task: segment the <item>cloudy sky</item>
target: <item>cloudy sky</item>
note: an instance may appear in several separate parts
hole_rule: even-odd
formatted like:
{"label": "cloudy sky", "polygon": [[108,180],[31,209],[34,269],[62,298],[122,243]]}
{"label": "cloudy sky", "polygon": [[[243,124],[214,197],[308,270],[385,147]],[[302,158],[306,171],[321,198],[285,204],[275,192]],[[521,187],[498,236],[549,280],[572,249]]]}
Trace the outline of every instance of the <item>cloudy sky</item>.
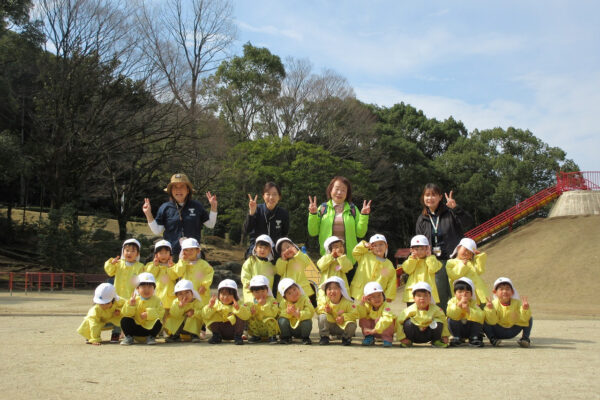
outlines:
{"label": "cloudy sky", "polygon": [[332,69],[347,78],[361,101],[386,106],[404,102],[424,111],[427,116],[442,120],[451,116],[464,122],[469,130],[511,126],[530,130],[550,145],[560,147],[584,170],[599,170],[600,130],[598,120],[600,109],[600,1],[506,1],[496,2],[476,0],[378,1],[327,1],[239,0],[234,2],[234,12],[238,30],[238,47],[249,41],[256,46],[265,47],[283,59],[289,57],[310,59],[316,72],[326,68]]}

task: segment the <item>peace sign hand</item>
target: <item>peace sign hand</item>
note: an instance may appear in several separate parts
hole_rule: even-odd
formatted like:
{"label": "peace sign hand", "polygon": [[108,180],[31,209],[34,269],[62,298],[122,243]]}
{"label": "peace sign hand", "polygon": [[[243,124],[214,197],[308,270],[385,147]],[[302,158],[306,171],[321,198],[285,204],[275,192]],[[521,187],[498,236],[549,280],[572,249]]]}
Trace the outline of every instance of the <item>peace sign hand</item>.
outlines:
{"label": "peace sign hand", "polygon": [[212,195],[211,192],[206,192],[206,195],[207,199],[211,206],[211,211],[216,212],[218,204],[216,195]]}
{"label": "peace sign hand", "polygon": [[365,199],[363,202],[363,206],[361,212],[361,214],[366,215],[370,214],[371,210],[371,204],[372,200],[369,200],[368,203]]}
{"label": "peace sign hand", "polygon": [[249,215],[253,215],[256,213],[257,207],[257,194],[253,199],[250,194],[248,194],[249,202]]}
{"label": "peace sign hand", "polygon": [[145,197],[144,202],[142,209],[143,213],[148,217],[152,217],[151,210],[150,198],[146,198]]}
{"label": "peace sign hand", "polygon": [[529,305],[528,300],[526,296],[523,296],[522,299],[522,306],[524,310],[528,310],[529,309]]}
{"label": "peace sign hand", "polygon": [[317,204],[317,199],[315,195],[311,200],[311,198],[310,194],[308,197],[309,201],[309,213],[314,214],[316,214],[318,209]]}
{"label": "peace sign hand", "polygon": [[446,204],[448,208],[453,209],[457,206],[455,199],[453,199],[453,191],[451,190],[449,195],[446,193],[444,193],[446,200]]}

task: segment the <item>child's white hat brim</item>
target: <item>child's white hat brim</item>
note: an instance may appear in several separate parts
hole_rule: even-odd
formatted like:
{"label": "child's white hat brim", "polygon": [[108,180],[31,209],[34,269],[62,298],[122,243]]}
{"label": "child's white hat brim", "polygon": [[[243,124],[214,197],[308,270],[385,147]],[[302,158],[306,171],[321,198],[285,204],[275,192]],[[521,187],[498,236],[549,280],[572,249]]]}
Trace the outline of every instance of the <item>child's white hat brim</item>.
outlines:
{"label": "child's white hat brim", "polygon": [[430,285],[426,282],[419,282],[411,286],[411,293],[414,295],[415,292],[419,290],[425,290],[429,292],[430,294],[430,304],[435,304],[435,301],[432,294],[432,289]]}
{"label": "child's white hat brim", "polygon": [[193,294],[193,297],[198,300],[202,300],[199,294],[195,289],[192,282],[184,279],[177,282],[174,288],[174,292],[175,294],[179,292],[190,290]]}
{"label": "child's white hat brim", "polygon": [[262,234],[257,237],[255,241],[255,245],[253,249],[252,254],[257,257],[256,250],[256,245],[260,242],[269,244],[269,245],[271,249],[267,258],[270,261],[272,261],[274,257],[273,255],[274,249],[275,246],[271,237],[265,234]]}
{"label": "child's white hat brim", "polygon": [[387,241],[384,235],[380,234],[376,234],[372,236],[371,236],[369,240],[370,245],[371,244],[376,242],[381,241],[385,242],[387,245]]}
{"label": "child's white hat brim", "polygon": [[150,273],[146,272],[142,272],[144,273],[140,273],[137,277],[137,286],[138,286],[144,283],[152,283],[156,285],[156,281],[154,275]]}
{"label": "child's white hat brim", "polygon": [[139,261],[140,259],[141,245],[139,241],[134,238],[131,238],[124,241],[122,246],[121,259],[125,260],[124,259],[124,250],[125,246],[129,244],[133,244],[137,246],[138,250],[138,254],[136,258],[136,261]]}
{"label": "child's white hat brim", "polygon": [[288,290],[291,286],[295,285],[298,287],[302,295],[305,295],[304,291],[301,286],[296,283],[293,279],[289,278],[284,278],[283,280],[282,278],[278,285],[278,290],[282,297],[283,295],[284,297],[286,290]]}
{"label": "child's white hat brim", "polygon": [[411,240],[410,246],[412,247],[419,246],[429,246],[430,244],[426,236],[422,235],[415,235]]}
{"label": "child's white hat brim", "polygon": [[172,250],[172,246],[170,242],[166,240],[162,239],[164,240],[160,240],[154,244],[154,251],[156,252],[158,248],[166,247]]}
{"label": "child's white hat brim", "polygon": [[457,255],[458,249],[461,246],[474,253],[477,251],[477,245],[475,241],[473,239],[469,238],[463,238],[456,247],[450,257],[450,258],[454,258]]}
{"label": "child's white hat brim", "polygon": [[[512,287],[513,293],[512,297],[510,298],[514,299],[519,300],[520,298],[518,293],[513,283],[510,278],[504,277],[500,277],[494,282],[493,286],[494,292],[497,288],[497,286],[503,283],[507,283]],[[494,293],[494,298],[498,298],[497,297]]]}
{"label": "child's white hat brim", "polygon": [[277,253],[280,253],[280,249],[281,245],[285,242],[289,242],[297,249],[299,249],[297,245],[290,239],[286,237],[283,237],[278,240],[275,245],[275,251],[276,249]]}
{"label": "child's white hat brim", "polygon": [[201,246],[200,245],[198,241],[194,238],[187,238],[181,242],[181,249],[183,250],[192,248],[196,248],[200,249]]}
{"label": "child's white hat brim", "polygon": [[330,236],[324,241],[324,245],[323,245],[325,249],[327,254],[331,254],[331,250],[330,247],[333,243],[340,242],[345,243],[344,240],[336,236]]}
{"label": "child's white hat brim", "polygon": [[341,292],[343,297],[352,302],[352,298],[348,295],[347,290],[345,286],[345,282],[341,278],[336,276],[331,276],[333,277],[330,277],[324,282],[320,285],[320,287],[324,292],[326,289],[327,284],[332,283],[336,283],[340,286]]}
{"label": "child's white hat brim", "polygon": [[231,279],[224,279],[219,283],[217,292],[220,292],[220,290],[226,288],[233,289],[234,291],[234,298],[237,300],[235,301],[239,300],[239,296],[237,291],[238,289],[237,285],[235,281]]}
{"label": "child's white hat brim", "polygon": [[119,297],[116,293],[116,289],[112,284],[108,283],[101,283],[95,290],[93,302],[97,304],[107,304],[115,300],[119,301]]}
{"label": "child's white hat brim", "polygon": [[271,291],[270,283],[267,277],[262,275],[254,275],[256,276],[252,277],[249,283],[249,287],[250,291],[253,288],[266,286],[268,291],[268,296],[273,296],[272,289]]}
{"label": "child's white hat brim", "polygon": [[374,282],[368,282],[364,287],[363,292],[364,296],[368,296],[375,293],[384,293],[383,287],[382,287],[380,283],[376,282],[372,281]]}
{"label": "child's white hat brim", "polygon": [[473,298],[476,298],[477,294],[476,296],[475,286],[472,280],[466,277],[463,277],[456,279],[453,284],[454,288],[458,282],[462,282],[466,284],[471,288],[471,293],[472,291]]}

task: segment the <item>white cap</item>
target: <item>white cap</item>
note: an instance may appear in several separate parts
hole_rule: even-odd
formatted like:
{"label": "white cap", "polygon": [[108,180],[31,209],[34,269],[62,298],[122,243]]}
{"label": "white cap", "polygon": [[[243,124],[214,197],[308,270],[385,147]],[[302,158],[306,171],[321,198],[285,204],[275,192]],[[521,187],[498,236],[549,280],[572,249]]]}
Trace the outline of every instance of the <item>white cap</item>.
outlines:
{"label": "white cap", "polygon": [[286,241],[291,243],[292,245],[298,249],[298,248],[291,239],[287,238],[288,237],[285,237],[281,238],[276,242],[275,249],[279,254],[280,252],[280,247],[282,244],[282,243],[286,242]]}
{"label": "white cap", "polygon": [[175,294],[179,292],[190,290],[193,294],[193,297],[198,300],[201,300],[199,293],[196,291],[191,281],[183,279],[177,282],[174,288],[174,292]]}
{"label": "white cap", "polygon": [[417,246],[428,246],[430,245],[428,240],[426,236],[422,235],[415,235],[411,240],[410,246],[412,247]]}
{"label": "white cap", "polygon": [[198,241],[194,238],[187,238],[181,242],[181,248],[182,250],[192,248],[200,248],[200,245]]}
{"label": "white cap", "polygon": [[336,283],[340,286],[341,292],[343,297],[350,301],[352,301],[352,299],[348,294],[345,286],[345,282],[341,278],[336,276],[331,276],[333,277],[330,277],[324,282],[320,285],[320,287],[324,292],[326,289],[326,287],[328,283]]}
{"label": "white cap", "polygon": [[234,291],[234,298],[237,300],[235,301],[239,300],[238,291],[237,293],[238,288],[236,283],[234,280],[230,279],[224,279],[219,283],[218,288],[218,293],[221,289],[226,288],[233,289]]}
{"label": "white cap", "polygon": [[473,293],[473,298],[477,299],[476,298],[475,286],[472,280],[466,277],[463,277],[456,279],[453,284],[454,288],[458,282],[462,282],[468,284],[471,289],[472,295]]}
{"label": "white cap", "polygon": [[282,297],[283,296],[284,296],[286,290],[290,288],[292,285],[296,285],[299,289],[302,295],[304,295],[305,294],[301,286],[298,285],[297,284],[293,279],[289,278],[285,278],[281,279],[278,285],[278,290]]}
{"label": "white cap", "polygon": [[323,245],[325,249],[327,254],[330,254],[331,252],[330,246],[334,243],[340,241],[344,244],[344,240],[336,236],[330,236],[325,240]]}
{"label": "white cap", "polygon": [[273,295],[271,290],[270,283],[267,277],[262,275],[256,275],[250,279],[249,286],[250,290],[254,287],[261,287],[266,286],[268,291],[268,295],[271,296]]}
{"label": "white cap", "polygon": [[140,273],[137,277],[137,286],[141,285],[143,283],[152,283],[156,285],[156,281],[154,275],[150,273],[146,272],[142,272],[144,273]]}
{"label": "white cap", "polygon": [[380,283],[373,281],[374,282],[369,282],[365,285],[363,290],[364,296],[368,296],[375,293],[383,293],[384,291]]}
{"label": "white cap", "polygon": [[469,238],[462,238],[457,247],[454,250],[450,257],[453,258],[457,254],[459,245],[460,246],[462,246],[473,253],[477,250],[477,245],[475,241],[473,239]]}
{"label": "white cap", "polygon": [[162,247],[167,247],[172,250],[172,247],[170,242],[166,240],[161,240],[157,242],[156,242],[154,246],[154,250],[156,253],[156,250]]}
{"label": "white cap", "polygon": [[133,244],[137,246],[138,250],[138,256],[136,257],[136,261],[139,261],[140,259],[141,245],[139,241],[133,238],[129,238],[131,239],[128,239],[123,242],[122,249],[121,258],[124,259],[124,250],[125,246],[129,244]]}
{"label": "white cap", "polygon": [[412,285],[411,290],[411,292],[414,296],[414,293],[418,290],[425,290],[429,292],[431,296],[430,297],[430,304],[435,304],[435,300],[431,294],[432,293],[432,289],[430,285],[426,282],[417,282],[416,284]]}
{"label": "white cap", "polygon": [[369,243],[372,243],[371,244],[376,242],[381,241],[385,242],[387,245],[387,241],[384,235],[380,234],[376,234],[370,237],[372,238],[369,239]]}
{"label": "white cap", "polygon": [[270,245],[271,249],[267,258],[270,261],[272,261],[274,257],[273,256],[274,246],[275,246],[270,236],[266,235],[267,234],[262,234],[257,237],[255,241],[255,245],[253,249],[252,254],[256,256],[256,244],[260,242],[267,243]]}
{"label": "white cap", "polygon": [[[512,298],[518,300],[520,299],[519,295],[512,282],[509,278],[505,277],[500,277],[494,282],[493,286],[494,290],[496,290],[498,285],[502,284],[503,283],[509,283],[513,290],[513,293]],[[498,298],[497,297],[494,293],[494,298]]]}
{"label": "white cap", "polygon": [[116,289],[112,284],[108,283],[101,283],[95,290],[93,302],[97,304],[107,304],[114,300],[119,300],[119,296],[116,293]]}

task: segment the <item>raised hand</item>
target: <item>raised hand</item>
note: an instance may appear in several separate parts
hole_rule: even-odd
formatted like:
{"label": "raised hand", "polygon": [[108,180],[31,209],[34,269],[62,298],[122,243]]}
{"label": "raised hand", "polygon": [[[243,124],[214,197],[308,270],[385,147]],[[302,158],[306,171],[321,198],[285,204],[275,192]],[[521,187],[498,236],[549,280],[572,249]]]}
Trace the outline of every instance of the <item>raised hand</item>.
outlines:
{"label": "raised hand", "polygon": [[145,312],[140,313],[140,317],[142,320],[146,320],[148,317],[147,312],[143,311]]}
{"label": "raised hand", "polygon": [[328,313],[329,313],[333,310],[332,309],[329,303],[326,303],[324,307],[324,310]]}
{"label": "raised hand", "polygon": [[172,267],[174,264],[172,256],[171,257],[170,255],[167,263],[169,267]]}
{"label": "raised hand", "polygon": [[136,305],[136,290],[134,290],[131,297],[129,301],[129,304],[132,306]]}
{"label": "raised hand", "polygon": [[344,318],[343,316],[340,316],[336,317],[336,323],[341,325],[342,324],[344,323]]}
{"label": "raised hand", "polygon": [[160,264],[158,257],[158,253],[155,253],[153,261],[153,263],[156,267],[157,266]]}
{"label": "raised hand", "polygon": [[316,196],[315,195],[312,199],[310,195],[308,196],[309,202],[309,213],[314,214],[316,214],[318,209]]}
{"label": "raised hand", "polygon": [[239,310],[240,307],[238,303],[234,298],[233,301],[233,305],[236,310]]}
{"label": "raised hand", "polygon": [[453,191],[451,190],[449,195],[446,193],[444,193],[446,200],[446,204],[448,208],[453,209],[457,206],[455,199],[453,197]]}
{"label": "raised hand", "polygon": [[371,204],[372,200],[369,200],[368,203],[365,199],[363,202],[362,210],[361,208],[361,214],[367,215],[370,214],[371,210]]}
{"label": "raised hand", "polygon": [[218,206],[217,197],[216,195],[212,195],[211,192],[206,192],[206,195],[207,199],[211,206],[211,211],[216,212]]}
{"label": "raised hand", "polygon": [[202,295],[206,292],[207,288],[206,290],[206,287],[202,286],[199,286],[198,291],[199,294]]}
{"label": "raised hand", "polygon": [[118,256],[114,257],[113,260],[112,258],[110,262],[112,263],[110,264],[115,264],[119,262],[120,258],[120,256]]}
{"label": "raised hand", "polygon": [[250,194],[248,194],[249,202],[249,215],[253,215],[256,213],[257,207],[257,194],[253,199]]}
{"label": "raised hand", "polygon": [[410,250],[410,256],[415,259],[418,258],[417,255],[417,249],[411,247]]}
{"label": "raised hand", "polygon": [[524,310],[528,310],[529,309],[529,305],[528,300],[526,296],[523,296],[522,299],[522,306]]}
{"label": "raised hand", "polygon": [[489,309],[493,309],[493,305],[492,300],[488,297],[486,297],[486,307]]}
{"label": "raised hand", "polygon": [[217,299],[217,296],[213,294],[210,299],[209,303],[209,307],[213,308],[215,304]]}
{"label": "raised hand", "polygon": [[152,217],[150,200],[149,198],[145,198],[144,201],[142,208],[143,213],[148,217]]}

